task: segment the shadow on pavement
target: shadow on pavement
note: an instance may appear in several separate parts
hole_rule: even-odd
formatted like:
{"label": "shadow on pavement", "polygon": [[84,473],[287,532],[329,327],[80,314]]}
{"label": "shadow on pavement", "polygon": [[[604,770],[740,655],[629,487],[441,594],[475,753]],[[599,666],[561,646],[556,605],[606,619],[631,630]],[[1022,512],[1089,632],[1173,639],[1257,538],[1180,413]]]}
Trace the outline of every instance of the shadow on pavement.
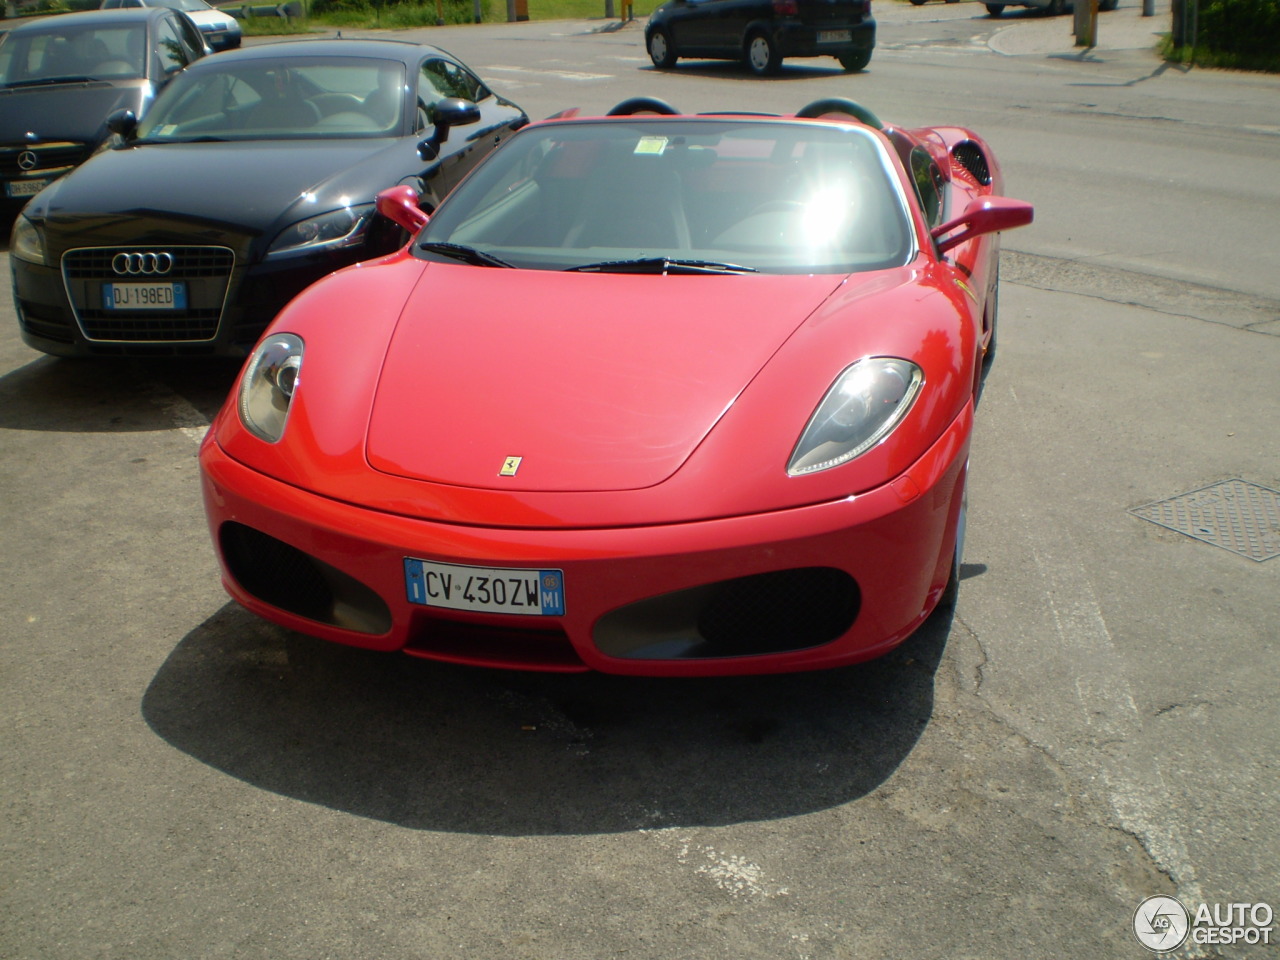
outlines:
{"label": "shadow on pavement", "polygon": [[173,398],[181,397],[208,422],[223,403],[239,369],[240,360],[183,360],[67,359],[44,356],[28,363],[0,377],[0,428],[60,432],[104,433],[164,430],[175,427]]}
{"label": "shadow on pavement", "polygon": [[950,629],[951,611],[940,610],[908,641],[879,661],[840,670],[769,677],[682,680],[523,673],[464,668],[351,649],[281,631],[230,603],[182,639],[154,678],[142,700],[142,716],[161,738],[202,762],[255,786],[296,799],[415,829],[494,835],[586,834],[774,819],[825,809],[862,797],[885,781],[914,747],[932,713],[934,677]]}

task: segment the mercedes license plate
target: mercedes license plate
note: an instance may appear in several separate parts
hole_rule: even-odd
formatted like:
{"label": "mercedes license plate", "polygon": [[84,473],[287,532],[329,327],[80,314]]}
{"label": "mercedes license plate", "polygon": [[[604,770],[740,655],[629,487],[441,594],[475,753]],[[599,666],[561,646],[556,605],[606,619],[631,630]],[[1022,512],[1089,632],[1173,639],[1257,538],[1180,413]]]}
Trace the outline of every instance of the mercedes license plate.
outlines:
{"label": "mercedes license plate", "polygon": [[565,611],[564,578],[561,570],[539,570],[523,568],[492,568],[450,564],[410,558],[404,560],[407,596],[411,603],[465,611],[535,616],[563,616]]}
{"label": "mercedes license plate", "polygon": [[847,30],[828,30],[818,32],[818,43],[842,43],[851,41],[851,31]]}
{"label": "mercedes license plate", "polygon": [[31,197],[38,193],[52,181],[49,179],[38,179],[34,180],[26,180],[10,181],[5,185],[8,197]]}
{"label": "mercedes license plate", "polygon": [[105,283],[102,288],[103,308],[107,310],[158,310],[181,311],[187,308],[186,285],[180,282],[167,283]]}

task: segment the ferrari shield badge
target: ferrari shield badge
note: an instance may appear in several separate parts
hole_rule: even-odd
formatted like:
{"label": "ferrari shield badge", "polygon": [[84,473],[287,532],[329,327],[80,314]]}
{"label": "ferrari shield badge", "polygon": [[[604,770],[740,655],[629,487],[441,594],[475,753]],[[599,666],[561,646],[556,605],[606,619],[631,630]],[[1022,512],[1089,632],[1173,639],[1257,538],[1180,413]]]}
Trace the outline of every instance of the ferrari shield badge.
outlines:
{"label": "ferrari shield badge", "polygon": [[522,457],[516,456],[510,456],[505,459],[499,473],[499,476],[506,477],[515,477],[522,461]]}

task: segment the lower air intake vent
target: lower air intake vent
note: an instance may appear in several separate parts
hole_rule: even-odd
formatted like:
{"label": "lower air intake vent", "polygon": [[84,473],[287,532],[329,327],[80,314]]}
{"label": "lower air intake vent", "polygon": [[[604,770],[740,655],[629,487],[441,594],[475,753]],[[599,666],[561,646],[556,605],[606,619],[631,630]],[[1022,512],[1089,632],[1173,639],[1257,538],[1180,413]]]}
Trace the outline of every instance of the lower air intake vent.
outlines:
{"label": "lower air intake vent", "polygon": [[594,630],[594,641],[603,654],[626,659],[702,659],[775,654],[814,647],[837,639],[851,628],[860,608],[860,590],[851,576],[833,568],[810,567],[757,574],[654,597],[613,611],[600,619]]}

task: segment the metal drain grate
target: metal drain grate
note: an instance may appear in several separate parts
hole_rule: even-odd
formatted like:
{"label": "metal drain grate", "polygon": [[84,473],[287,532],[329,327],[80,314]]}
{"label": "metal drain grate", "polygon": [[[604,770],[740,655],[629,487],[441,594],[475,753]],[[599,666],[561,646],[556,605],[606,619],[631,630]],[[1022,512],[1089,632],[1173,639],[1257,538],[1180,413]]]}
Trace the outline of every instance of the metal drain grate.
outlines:
{"label": "metal drain grate", "polygon": [[1130,510],[1136,516],[1201,541],[1212,544],[1259,562],[1280,556],[1280,491],[1237,479],[1226,481]]}

